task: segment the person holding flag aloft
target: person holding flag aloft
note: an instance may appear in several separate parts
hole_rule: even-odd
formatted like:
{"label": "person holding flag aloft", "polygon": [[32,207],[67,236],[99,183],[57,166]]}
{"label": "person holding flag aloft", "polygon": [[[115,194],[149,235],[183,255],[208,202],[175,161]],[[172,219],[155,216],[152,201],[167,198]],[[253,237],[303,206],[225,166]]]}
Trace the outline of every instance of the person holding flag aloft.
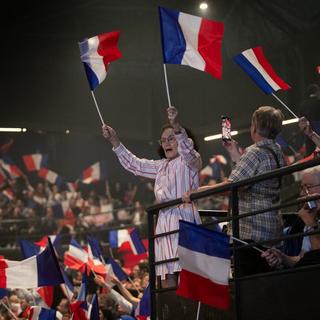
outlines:
{"label": "person holding flag aloft", "polygon": [[[169,123],[163,127],[160,137],[160,150],[161,160],[154,160],[140,159],[130,152],[120,141],[115,130],[107,125],[102,126],[103,135],[112,145],[114,151],[123,167],[134,174],[155,180],[154,192],[158,202],[164,202],[181,197],[187,190],[198,188],[199,184],[199,173],[202,164],[200,154],[195,150],[194,143],[188,136],[185,129],[181,127],[177,119],[178,115],[178,110],[174,107],[168,107],[167,114]],[[179,205],[181,206],[160,210],[155,233],[159,234],[179,229],[179,220],[183,220],[199,224],[201,222],[199,214],[194,204],[191,203]],[[177,257],[178,239],[178,234],[171,235],[157,238],[155,244],[155,255],[156,261],[166,260]],[[161,281],[162,287],[171,287],[176,285],[177,281],[177,272],[181,271],[180,263],[177,261],[156,266],[156,274],[161,277]]]}

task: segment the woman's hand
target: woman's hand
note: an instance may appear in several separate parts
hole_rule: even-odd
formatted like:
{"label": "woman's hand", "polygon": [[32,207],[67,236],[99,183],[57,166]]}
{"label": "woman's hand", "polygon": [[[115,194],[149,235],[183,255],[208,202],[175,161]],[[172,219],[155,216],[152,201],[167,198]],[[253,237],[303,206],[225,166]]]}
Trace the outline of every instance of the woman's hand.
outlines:
{"label": "woman's hand", "polygon": [[179,124],[177,119],[178,115],[178,110],[174,107],[172,106],[167,108],[167,113],[169,124],[173,127],[174,131],[178,131],[180,128],[180,124]]}
{"label": "woman's hand", "polygon": [[306,135],[310,137],[311,136],[313,132],[311,128],[310,123],[305,117],[303,117],[299,119],[299,127]]}
{"label": "woman's hand", "polygon": [[239,160],[241,156],[240,151],[239,153],[238,143],[234,140],[233,139],[229,141],[223,141],[223,145],[230,155],[232,161],[237,163]]}
{"label": "woman's hand", "polygon": [[114,148],[116,148],[120,145],[120,141],[115,130],[111,127],[104,124],[102,127],[102,133],[104,137],[105,138],[110,141],[110,142]]}

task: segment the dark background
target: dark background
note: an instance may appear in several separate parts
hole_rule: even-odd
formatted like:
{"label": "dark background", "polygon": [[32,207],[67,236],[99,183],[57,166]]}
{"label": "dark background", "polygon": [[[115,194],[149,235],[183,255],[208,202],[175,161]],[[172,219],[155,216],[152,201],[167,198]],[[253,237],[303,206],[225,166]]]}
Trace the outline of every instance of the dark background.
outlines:
{"label": "dark background", "polygon": [[[232,60],[233,56],[244,50],[258,45],[262,46],[268,59],[278,73],[293,89],[277,94],[298,113],[307,85],[312,82],[320,82],[315,69],[320,63],[320,1],[258,0],[208,0],[209,8],[205,13],[199,10],[199,1],[107,0],[62,0],[56,1],[11,1],[1,5],[1,51],[0,94],[1,108],[0,127],[27,127],[28,133],[11,135],[16,140],[9,154],[18,162],[20,155],[37,151],[50,153],[50,168],[71,181],[77,178],[85,167],[99,160],[107,160],[110,178],[124,179],[129,176],[120,167],[110,149],[100,134],[100,123],[90,93],[84,70],[79,55],[78,40],[114,30],[121,30],[119,45],[123,58],[111,64],[106,80],[95,91],[105,121],[116,129],[124,143],[139,156],[156,158],[156,144],[161,126],[165,121],[165,110],[167,103],[163,73],[157,5],[163,6],[224,22],[225,32],[223,43],[223,79],[219,81],[207,74],[185,66],[167,65],[172,104],[179,108],[182,124],[192,129],[198,138],[204,162],[214,153],[222,152],[219,141],[206,143],[202,141],[204,136],[220,132],[220,114],[231,116],[234,129],[244,129],[250,125],[250,115],[260,105],[281,106],[272,97],[266,96]],[[241,144],[248,145],[250,141],[248,133],[237,137]],[[289,136],[297,130],[296,125],[292,125],[284,133]],[[5,141],[10,135],[1,134],[0,141]],[[287,119],[293,117],[284,110]],[[66,129],[70,130],[70,135],[65,134]]]}

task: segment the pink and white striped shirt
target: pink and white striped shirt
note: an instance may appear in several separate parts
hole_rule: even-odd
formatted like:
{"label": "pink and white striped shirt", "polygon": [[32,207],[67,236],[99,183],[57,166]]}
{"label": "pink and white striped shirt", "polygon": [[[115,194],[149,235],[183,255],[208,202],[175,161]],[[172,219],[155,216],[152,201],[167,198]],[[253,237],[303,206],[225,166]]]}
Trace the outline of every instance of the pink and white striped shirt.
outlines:
{"label": "pink and white striped shirt", "polygon": [[[171,160],[166,159],[154,160],[141,159],[135,156],[121,144],[114,151],[118,157],[120,162],[125,169],[138,176],[155,179],[155,184],[154,188],[155,196],[158,202],[164,202],[182,197],[184,193],[199,186],[199,173],[202,164],[200,154],[194,149],[192,140],[188,138],[184,129],[181,133],[175,135],[178,145],[178,150],[179,156]],[[190,204],[183,204],[176,207],[165,209],[160,211],[155,232],[157,234],[179,229],[179,220],[183,220],[196,223],[201,223],[200,217],[194,203]],[[166,237],[157,238],[155,244],[155,253],[156,261],[160,261],[177,257],[178,238],[178,234],[174,234]],[[165,274],[171,274],[181,270],[179,262],[171,262],[166,264],[158,265],[156,269],[156,273],[161,276],[161,279],[165,279]]]}

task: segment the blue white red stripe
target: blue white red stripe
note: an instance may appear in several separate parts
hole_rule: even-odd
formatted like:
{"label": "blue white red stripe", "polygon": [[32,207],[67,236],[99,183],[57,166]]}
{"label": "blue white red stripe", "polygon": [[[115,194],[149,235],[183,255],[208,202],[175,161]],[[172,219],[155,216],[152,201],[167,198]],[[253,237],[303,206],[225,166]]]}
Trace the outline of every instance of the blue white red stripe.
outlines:
{"label": "blue white red stripe", "polygon": [[170,9],[159,7],[159,14],[160,20],[163,55],[164,63],[187,65],[196,69],[207,72],[220,80],[222,76],[222,65],[221,46],[224,30],[223,23],[210,20]]}
{"label": "blue white red stripe", "polygon": [[259,46],[254,48],[248,49],[234,57],[234,61],[243,69],[260,88],[262,90],[267,94],[271,94],[281,89],[286,90],[290,89],[290,86],[281,79],[276,73],[271,65],[266,58],[263,51],[262,47]]}
{"label": "blue white red stripe", "polygon": [[129,239],[130,245],[132,250],[135,255],[140,254],[142,254],[146,252],[146,248],[145,248],[143,243],[140,237],[139,232],[136,228],[133,228],[129,230]]}
{"label": "blue white red stripe", "polygon": [[45,251],[40,254],[21,261],[14,261],[3,259],[0,260],[0,288],[19,288],[24,289],[33,288],[37,288],[41,286],[56,285],[64,282],[57,259],[51,245],[49,245]]}
{"label": "blue white red stripe", "polygon": [[48,156],[47,154],[43,154],[37,153],[38,154],[34,154],[24,155],[22,158],[26,167],[28,171],[36,171],[43,167],[47,167],[48,163]]}
{"label": "blue white red stripe", "polygon": [[135,311],[135,317],[139,320],[146,320],[150,319],[151,313],[151,308],[150,289],[150,285],[148,285],[144,292],[144,293]]}
{"label": "blue white red stripe", "polygon": [[130,241],[129,231],[126,229],[120,229],[118,230],[110,230],[109,233],[109,244],[111,248],[118,248],[124,243],[128,241]]}
{"label": "blue white red stripe", "polygon": [[82,182],[86,184],[94,183],[95,182],[105,179],[107,174],[106,166],[105,162],[98,162],[90,166],[83,171],[82,178]]}
{"label": "blue white red stripe", "polygon": [[84,64],[85,69],[87,77],[91,90],[94,90],[98,85],[102,83],[106,76],[109,63],[122,57],[122,55],[117,46],[120,34],[119,30],[108,33],[104,33],[87,39],[82,40],[79,44],[81,59]]}
{"label": "blue white red stripe", "polygon": [[64,257],[64,264],[70,268],[75,270],[79,270],[83,273],[85,268],[86,268],[86,264],[88,263],[88,254],[80,245],[76,240],[72,239],[69,246],[69,250],[65,252]]}
{"label": "blue white red stripe", "polygon": [[203,227],[187,222],[180,220],[178,253],[182,270],[180,274],[180,282],[176,293],[187,298],[193,299],[212,306],[223,309],[228,309],[230,304],[228,280],[230,271],[230,258],[229,237],[223,233],[212,231]]}
{"label": "blue white red stripe", "polygon": [[38,172],[38,175],[52,184],[55,184],[59,186],[64,182],[64,179],[56,173],[51,170],[45,168],[41,168]]}
{"label": "blue white red stripe", "polygon": [[22,317],[26,318],[26,316],[28,320],[56,320],[56,310],[44,308],[40,306],[30,306],[24,311]]}

